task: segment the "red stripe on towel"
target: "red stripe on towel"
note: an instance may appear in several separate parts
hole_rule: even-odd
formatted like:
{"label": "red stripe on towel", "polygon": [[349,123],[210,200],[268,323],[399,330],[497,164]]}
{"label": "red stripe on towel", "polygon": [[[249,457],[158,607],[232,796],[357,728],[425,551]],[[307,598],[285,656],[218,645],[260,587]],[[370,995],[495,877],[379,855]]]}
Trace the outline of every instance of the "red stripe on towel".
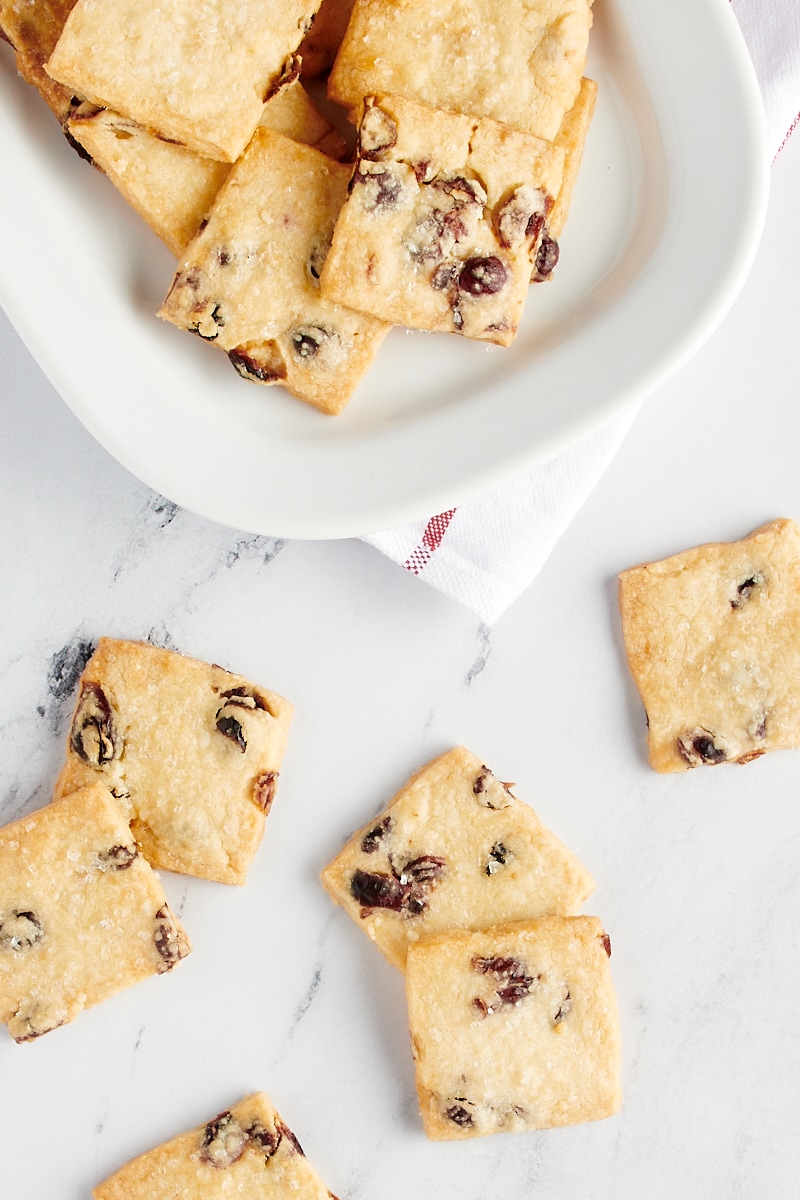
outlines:
{"label": "red stripe on towel", "polygon": [[431,518],[428,522],[421,541],[409,556],[403,565],[407,570],[416,575],[420,574],[442,541],[451,520],[457,509],[453,508]]}

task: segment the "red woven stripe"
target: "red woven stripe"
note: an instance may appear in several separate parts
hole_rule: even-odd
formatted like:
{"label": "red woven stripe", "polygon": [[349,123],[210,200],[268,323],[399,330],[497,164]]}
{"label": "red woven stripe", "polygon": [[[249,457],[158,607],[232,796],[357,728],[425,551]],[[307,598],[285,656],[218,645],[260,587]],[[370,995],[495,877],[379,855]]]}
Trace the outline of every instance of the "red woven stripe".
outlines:
{"label": "red woven stripe", "polygon": [[432,555],[440,545],[456,509],[455,508],[436,515],[429,520],[420,543],[412,552],[404,563],[404,568],[416,575],[420,574],[429,561]]}
{"label": "red woven stripe", "polygon": [[798,113],[786,134],[775,156],[777,158],[786,145],[794,131],[800,123],[800,113]]}

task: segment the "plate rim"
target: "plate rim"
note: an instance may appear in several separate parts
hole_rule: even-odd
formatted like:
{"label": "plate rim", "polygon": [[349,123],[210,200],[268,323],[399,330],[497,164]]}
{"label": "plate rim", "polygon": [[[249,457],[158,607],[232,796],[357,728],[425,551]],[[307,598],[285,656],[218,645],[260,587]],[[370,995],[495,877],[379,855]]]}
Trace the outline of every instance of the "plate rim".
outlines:
{"label": "plate rim", "polygon": [[[553,428],[538,431],[535,441],[521,439],[470,462],[459,479],[438,477],[433,464],[421,465],[424,453],[409,462],[408,481],[401,494],[378,494],[375,477],[381,462],[360,464],[361,474],[353,475],[353,454],[344,455],[333,437],[321,454],[322,439],[315,438],[302,455],[308,478],[320,476],[320,504],[293,492],[291,462],[285,464],[283,487],[261,492],[257,503],[230,488],[230,469],[227,494],[209,493],[203,479],[171,478],[168,456],[148,462],[103,427],[95,407],[72,374],[48,352],[35,318],[0,261],[0,301],[12,324],[53,386],[84,427],[120,464],[147,485],[192,512],[223,525],[253,533],[279,537],[321,540],[367,535],[416,522],[499,487],[503,482],[559,455],[646,398],[682,366],[714,332],[737,297],[755,257],[766,214],[769,185],[766,121],[755,73],[739,25],[726,0],[673,0],[669,19],[679,24],[681,8],[692,14],[696,31],[699,17],[707,22],[704,46],[714,45],[715,67],[726,79],[726,106],[739,158],[734,172],[740,183],[725,271],[712,281],[676,337],[659,347],[659,353],[618,382],[593,410],[566,414]],[[644,45],[653,34],[659,16],[656,4],[637,6],[634,0],[606,0]],[[667,91],[654,102],[660,129],[668,119],[678,120],[671,139],[688,155],[696,146],[681,123],[685,115],[667,76]],[[446,437],[448,422],[439,413],[422,422],[422,429]],[[340,453],[338,479],[327,458]],[[671,170],[687,173],[687,162],[672,161]],[[680,218],[666,237],[680,237]],[[602,317],[595,323],[594,334],[602,336]],[[672,86],[685,88],[684,71]],[[326,422],[341,420],[312,414],[314,419]],[[692,183],[691,170],[681,184]],[[504,384],[495,390],[502,401]],[[414,442],[404,435],[406,450]]]}

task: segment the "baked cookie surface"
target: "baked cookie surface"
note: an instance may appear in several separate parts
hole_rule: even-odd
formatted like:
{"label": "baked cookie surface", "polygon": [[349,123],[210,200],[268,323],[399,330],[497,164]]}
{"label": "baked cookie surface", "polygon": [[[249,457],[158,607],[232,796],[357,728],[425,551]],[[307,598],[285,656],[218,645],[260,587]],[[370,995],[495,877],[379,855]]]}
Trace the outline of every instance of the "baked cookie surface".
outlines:
{"label": "baked cookie surface", "polygon": [[207,223],[186,250],[159,316],[225,349],[238,373],[258,383],[283,385],[290,393],[331,415],[341,411],[373,359],[389,325],[321,295],[319,279],[336,220],[346,196],[349,168],[316,151],[259,127],[242,159],[236,164],[213,205]]}
{"label": "baked cookie surface", "polygon": [[242,884],[261,839],[277,783],[293,708],[284,698],[224,669],[154,645],[102,638],[82,674],[67,749],[67,761],[56,785],[59,796],[100,778],[120,800],[142,853],[153,866],[228,883]]}
{"label": "baked cookie surface", "polygon": [[220,0],[161,0],[156,4],[133,0],[77,0],[46,67],[50,76],[92,102],[138,122],[152,132],[208,156],[232,162],[240,156],[260,118],[264,101],[280,82],[315,13],[319,0],[272,0],[268,6],[253,0],[227,4]]}
{"label": "baked cookie surface", "polygon": [[321,874],[326,889],[394,965],[403,970],[409,946],[426,935],[450,928],[478,929],[504,921],[555,913],[575,913],[593,889],[594,880],[575,856],[541,823],[533,810],[514,796],[475,755],[460,746],[432,761],[415,775],[376,819],[359,831]]}
{"label": "baked cookie surface", "polygon": [[673,772],[730,761],[747,762],[770,750],[800,747],[800,526],[785,518],[765,525],[738,542],[702,545],[661,561],[632,568],[620,574],[619,599],[627,658],[647,714],[649,763],[659,772]]}
{"label": "baked cookie surface", "polygon": [[415,99],[436,108],[490,118],[544,138],[552,139],[575,100],[585,66],[592,15],[588,0],[357,0],[329,80],[330,97],[352,111],[366,94],[389,93]]}
{"label": "baked cookie surface", "polygon": [[178,1136],[131,1161],[92,1191],[95,1200],[199,1200],[215,1200],[235,1196],[256,1200],[332,1200],[332,1196],[306,1157],[295,1135],[283,1121],[263,1092],[244,1099],[196,1130]]}
{"label": "baked cookie surface", "polygon": [[102,784],[94,783],[0,829],[0,1017],[16,1042],[29,1041],[72,1020],[83,1010],[152,975],[165,973],[190,952],[189,941],[169,906],[159,879],[137,850],[122,809]]}
{"label": "baked cookie surface", "polygon": [[619,1027],[616,1000],[609,967],[610,942],[599,919],[589,916],[546,916],[535,921],[507,924],[479,932],[444,932],[418,942],[409,948],[406,978],[410,1027],[420,1108],[426,1134],[434,1140],[463,1139],[493,1133],[539,1129],[601,1119],[615,1114],[621,1103]]}
{"label": "baked cookie surface", "polygon": [[346,203],[338,219],[321,278],[322,295],[398,325],[438,332],[452,332],[509,346],[515,337],[532,276],[549,274],[552,244],[547,232],[547,218],[562,181],[563,149],[492,121],[432,109],[397,96],[369,96],[360,121],[357,158]]}
{"label": "baked cookie surface", "polygon": [[[136,123],[112,111],[85,104],[73,112],[67,123],[68,132],[112,182],[125,198],[177,257],[198,231],[222,185],[230,173],[232,164],[211,159],[155,136]],[[269,99],[263,108],[260,124],[298,142],[314,145],[331,137],[332,127],[316,108],[299,82],[295,79]]]}

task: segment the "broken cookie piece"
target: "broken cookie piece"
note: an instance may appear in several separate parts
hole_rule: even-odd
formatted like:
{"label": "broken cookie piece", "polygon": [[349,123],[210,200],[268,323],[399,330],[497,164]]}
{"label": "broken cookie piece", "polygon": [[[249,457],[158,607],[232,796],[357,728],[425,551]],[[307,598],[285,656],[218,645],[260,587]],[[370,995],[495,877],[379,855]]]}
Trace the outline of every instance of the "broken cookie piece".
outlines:
{"label": "broken cookie piece", "polygon": [[154,134],[212,158],[234,162],[242,152],[260,119],[264,101],[288,76],[300,72],[295,53],[314,16],[320,0],[273,0],[267,8],[256,0],[240,0],[235,6],[212,0],[201,6],[189,0],[161,0],[157,5],[134,0],[77,0],[45,69],[51,77],[87,100],[137,122]]}
{"label": "broken cookie piece", "polygon": [[597,1120],[613,1115],[621,1104],[619,1027],[615,995],[609,967],[610,940],[596,916],[547,916],[534,921],[505,924],[480,932],[442,932],[409,947],[406,979],[411,1037],[421,1115],[426,1134],[433,1140],[464,1139],[493,1133],[540,1129]]}
{"label": "broken cookie piece", "polygon": [[484,117],[553,140],[566,113],[575,102],[585,65],[592,18],[591,4],[585,0],[357,0],[330,77],[329,96],[353,112],[366,94],[383,93],[402,95],[440,109]]}
{"label": "broken cookie piece", "polygon": [[373,359],[390,326],[321,295],[319,281],[336,220],[346,196],[349,168],[275,133],[260,127],[216,198],[207,222],[182,256],[176,276],[159,316],[225,350],[236,370],[246,379],[265,384],[280,383],[293,395],[332,415],[341,411]]}
{"label": "broken cookie piece", "polygon": [[0,1017],[17,1043],[29,1041],[74,1019],[83,1010],[152,975],[168,972],[191,951],[186,934],[169,906],[158,877],[137,850],[122,809],[102,783],[94,783],[0,829]]}
{"label": "broken cookie piece", "polygon": [[349,196],[338,220],[321,279],[322,296],[395,324],[437,332],[451,332],[508,346],[516,335],[532,275],[548,277],[558,252],[548,233],[548,218],[561,184],[564,152],[561,148],[498,123],[431,109],[400,97],[382,95],[365,99]]}
{"label": "broken cookie piece", "polygon": [[322,873],[323,885],[394,965],[403,970],[409,946],[428,934],[451,928],[478,929],[501,922],[552,913],[575,913],[593,889],[594,880],[574,855],[541,823],[533,810],[514,796],[509,785],[499,781],[479,758],[460,746],[432,761],[414,776],[377,818],[357,833]]}
{"label": "broken cookie piece", "polygon": [[663,560],[629,569],[620,575],[619,601],[628,662],[647,714],[649,762],[658,772],[674,772],[729,762],[746,763],[768,751],[800,747],[800,526],[784,518],[763,526],[738,542],[703,545]]}
{"label": "broken cookie piece", "polygon": [[107,1180],[93,1189],[94,1200],[171,1200],[177,1197],[190,1197],[194,1200],[212,1200],[234,1194],[257,1200],[291,1200],[294,1196],[307,1200],[335,1200],[304,1154],[298,1140],[276,1111],[265,1093],[257,1093],[242,1100],[197,1129],[178,1136],[129,1162]]}
{"label": "broken cookie piece", "polygon": [[67,761],[56,786],[57,795],[65,795],[90,781],[103,780],[125,808],[139,849],[153,866],[223,882],[242,884],[263,835],[266,819],[276,788],[293,708],[286,700],[227,670],[148,644],[103,638],[82,673],[68,742]]}

